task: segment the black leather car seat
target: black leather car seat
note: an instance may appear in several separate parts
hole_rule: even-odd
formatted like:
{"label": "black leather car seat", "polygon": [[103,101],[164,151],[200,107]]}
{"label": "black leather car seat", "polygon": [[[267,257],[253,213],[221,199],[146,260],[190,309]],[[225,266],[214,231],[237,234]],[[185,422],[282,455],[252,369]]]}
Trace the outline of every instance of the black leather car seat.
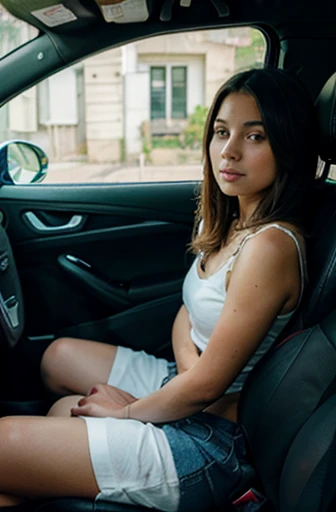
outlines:
{"label": "black leather car seat", "polygon": [[[292,328],[308,328],[270,351],[254,369],[244,386],[239,407],[239,419],[245,430],[253,461],[272,510],[277,510],[289,501],[291,480],[289,476],[293,462],[306,455],[300,448],[305,445],[303,441],[321,419],[330,418],[328,425],[333,422],[336,390],[336,312],[336,260],[336,185],[317,190],[318,213],[315,236],[311,239],[308,262],[311,280]],[[323,158],[328,162],[336,162],[335,104],[336,92],[336,73],[321,92],[317,104],[318,115],[321,126],[321,145]],[[38,512],[92,512],[148,512],[147,508],[138,506],[134,507],[90,500],[65,498],[45,502],[37,507]],[[291,509],[282,508],[282,512],[300,512],[296,501]],[[318,512],[313,506],[304,512]],[[284,495],[280,497],[280,480]],[[314,491],[319,493],[321,487],[317,486]],[[303,479],[303,492],[306,487]],[[321,321],[320,325],[311,326]],[[325,453],[329,450],[327,443]]]}
{"label": "black leather car seat", "polygon": [[319,407],[312,414],[296,436],[287,456],[284,465],[280,482],[279,493],[279,511],[284,512],[308,512],[312,510],[320,512],[336,511],[335,492],[336,488],[335,481],[336,457],[336,394],[333,394]]}
{"label": "black leather car seat", "polygon": [[[318,480],[322,466],[326,472],[328,450],[336,430],[336,422],[333,423],[336,386],[336,186],[328,183],[325,188],[317,191],[317,199],[322,204],[317,210],[316,233],[310,244],[308,258],[310,281],[296,323],[291,328],[305,328],[302,332],[289,337],[267,354],[250,375],[242,392],[239,407],[239,421],[243,424],[254,464],[267,496],[276,510],[291,511],[320,512],[318,508],[323,492]],[[324,136],[321,153],[328,163],[336,163],[336,72],[322,89],[317,102],[317,111]],[[311,430],[322,417],[326,409],[330,419],[325,419],[325,429],[329,428],[329,440],[325,439],[325,451],[322,465],[312,449],[310,455],[302,440],[310,438],[314,440],[314,434]],[[310,465],[311,480],[300,467],[299,460]],[[300,485],[296,487],[296,497],[290,475],[295,473]],[[309,499],[309,494],[312,489],[315,494],[314,499]],[[327,399],[329,405],[324,408],[324,404]]]}
{"label": "black leather car seat", "polygon": [[336,164],[336,72],[328,80],[317,97],[316,108],[319,131],[318,135],[319,143],[319,155],[324,164],[323,174],[316,188],[313,207],[315,217],[313,237],[308,242],[308,253],[309,283],[297,316],[292,324],[292,329],[304,328],[314,325],[319,322],[328,314],[336,308],[336,206],[336,195],[335,184],[326,182],[327,175],[331,164]]}
{"label": "black leather car seat", "polygon": [[[280,491],[280,480],[288,484],[290,480],[289,472],[301,473],[300,465],[293,464],[295,457],[287,458],[291,449],[296,450],[296,460],[299,459],[300,440],[296,442],[296,448],[292,448],[296,438],[315,412],[331,397],[336,396],[336,310],[319,324],[291,337],[267,354],[265,358],[251,375],[244,388],[239,405],[239,420],[243,425],[255,468],[260,479],[266,496],[278,511],[282,497]],[[306,508],[304,512],[315,512],[319,510],[310,502],[311,508]],[[336,422],[330,426],[336,431]],[[314,491],[319,494],[318,486]],[[310,454],[305,454],[307,460]]]}

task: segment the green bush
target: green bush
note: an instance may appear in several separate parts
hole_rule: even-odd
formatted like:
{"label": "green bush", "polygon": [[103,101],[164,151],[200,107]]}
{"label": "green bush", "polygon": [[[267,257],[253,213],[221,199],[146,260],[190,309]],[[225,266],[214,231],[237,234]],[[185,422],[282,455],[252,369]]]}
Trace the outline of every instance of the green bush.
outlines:
{"label": "green bush", "polygon": [[189,116],[188,120],[188,124],[184,130],[182,135],[183,137],[184,146],[188,147],[192,149],[197,149],[201,148],[202,144],[204,128],[208,109],[206,106],[197,105],[193,113]]}
{"label": "green bush", "polygon": [[181,148],[181,142],[178,136],[155,136],[157,137],[152,137],[152,147],[153,149],[160,148]]}

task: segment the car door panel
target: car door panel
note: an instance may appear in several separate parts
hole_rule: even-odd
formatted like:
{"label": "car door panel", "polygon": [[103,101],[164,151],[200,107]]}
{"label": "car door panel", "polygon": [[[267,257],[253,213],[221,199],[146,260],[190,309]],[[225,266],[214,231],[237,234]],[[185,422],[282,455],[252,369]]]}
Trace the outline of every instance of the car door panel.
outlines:
{"label": "car door panel", "polygon": [[[160,351],[168,343],[171,324],[181,301],[181,285],[191,257],[186,255],[186,246],[190,239],[195,203],[195,182],[189,183],[110,185],[2,187],[0,191],[1,210],[7,221],[7,231],[12,243],[24,294],[26,314],[26,332],[30,339],[63,335],[75,335],[113,343],[118,342],[136,348],[144,348],[152,352]],[[37,230],[27,219],[26,212],[31,212],[51,230]],[[76,215],[84,220],[70,229],[61,230]]]}
{"label": "car door panel", "polygon": [[143,304],[97,321],[89,322],[85,322],[72,327],[63,329],[59,333],[60,336],[70,336],[80,338],[99,340],[108,343],[126,346],[138,350],[145,350],[146,352],[170,359],[172,355],[171,348],[171,329],[173,321],[181,304],[181,293],[175,293],[166,297],[147,302]]}

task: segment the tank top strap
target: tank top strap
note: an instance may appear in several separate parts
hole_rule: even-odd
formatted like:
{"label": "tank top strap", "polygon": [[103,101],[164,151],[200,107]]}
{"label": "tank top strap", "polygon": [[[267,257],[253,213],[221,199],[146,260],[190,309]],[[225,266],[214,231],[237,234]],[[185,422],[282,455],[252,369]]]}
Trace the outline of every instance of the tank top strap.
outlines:
{"label": "tank top strap", "polygon": [[301,246],[296,236],[293,231],[279,224],[275,223],[271,223],[263,226],[259,229],[253,233],[246,235],[241,241],[239,245],[233,255],[231,256],[228,271],[232,271],[235,262],[246,242],[250,239],[264,231],[271,228],[275,228],[287,234],[294,242],[296,246],[298,254],[301,279],[300,295],[298,303],[300,303],[307,279],[307,267],[306,258]]}

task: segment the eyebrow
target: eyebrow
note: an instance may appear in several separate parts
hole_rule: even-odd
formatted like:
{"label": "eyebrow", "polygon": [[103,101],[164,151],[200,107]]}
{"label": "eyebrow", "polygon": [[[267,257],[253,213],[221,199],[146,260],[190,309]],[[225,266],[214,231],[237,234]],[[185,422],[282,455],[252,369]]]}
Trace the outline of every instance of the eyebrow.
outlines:
{"label": "eyebrow", "polygon": [[[247,127],[258,126],[264,126],[263,122],[260,120],[253,120],[249,121],[245,121],[247,122],[243,123],[243,126]],[[215,121],[216,122],[222,123],[226,125],[227,123],[226,121],[220,118],[216,118]]]}

